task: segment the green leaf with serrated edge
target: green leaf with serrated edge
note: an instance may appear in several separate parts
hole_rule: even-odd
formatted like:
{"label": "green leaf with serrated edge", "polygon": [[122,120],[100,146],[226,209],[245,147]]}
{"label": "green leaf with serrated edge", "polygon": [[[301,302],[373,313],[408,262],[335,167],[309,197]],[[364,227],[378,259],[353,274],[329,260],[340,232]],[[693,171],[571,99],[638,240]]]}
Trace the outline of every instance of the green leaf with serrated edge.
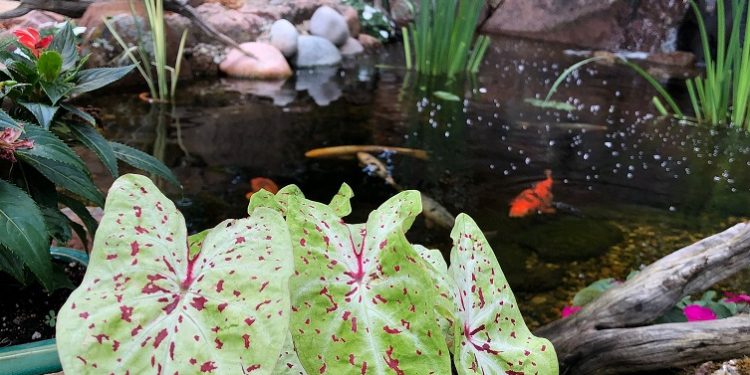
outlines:
{"label": "green leaf with serrated edge", "polygon": [[59,355],[65,372],[73,374],[155,374],[238,373],[271,374],[287,335],[290,304],[288,280],[293,271],[291,248],[288,231],[282,217],[272,210],[257,209],[250,218],[224,221],[208,233],[199,254],[192,258],[188,256],[187,231],[183,217],[172,203],[145,176],[127,175],[118,179],[110,190],[103,219],[96,236],[89,265],[81,286],[73,292],[59,313],[56,336]]}
{"label": "green leaf with serrated edge", "polygon": [[75,66],[79,58],[77,47],[77,38],[74,32],[73,27],[70,22],[66,22],[64,26],[56,33],[48,49],[56,51],[61,54],[63,61],[62,68],[63,72],[75,67]]}
{"label": "green leaf with serrated edge", "polygon": [[0,244],[10,251],[32,271],[46,289],[51,290],[55,287],[51,277],[52,267],[51,258],[48,251],[49,245],[48,232],[41,211],[33,200],[21,189],[5,181],[0,178]]}
{"label": "green leaf with serrated edge", "polygon": [[547,339],[534,337],[527,327],[519,310],[512,292],[493,252],[481,231],[469,216],[462,214],[457,217],[451,236],[453,243],[450,259],[451,266],[449,272],[456,282],[458,299],[457,304],[459,320],[455,327],[455,337],[454,362],[459,374],[496,374],[515,373],[547,375],[559,374],[557,358],[552,344]]}
{"label": "green leaf with serrated edge", "polygon": [[58,208],[48,207],[41,207],[40,206],[49,235],[56,240],[62,243],[67,243],[71,238],[72,234],[68,219]]}
{"label": "green leaf with serrated edge", "polygon": [[16,120],[11,117],[8,113],[1,109],[0,110],[0,128],[6,128],[21,129],[21,127]]}
{"label": "green leaf with serrated edge", "polygon": [[17,152],[22,154],[36,157],[49,159],[76,167],[83,170],[87,170],[87,166],[73,150],[53,133],[40,127],[32,126],[28,126],[25,130],[25,137],[34,141],[34,145],[30,148],[17,150]]}
{"label": "green leaf with serrated edge", "polygon": [[347,225],[328,205],[297,198],[290,198],[287,220],[292,236],[296,272],[290,281],[292,293],[292,333],[300,359],[307,371],[325,374],[365,373],[370,374],[450,374],[449,352],[434,316],[434,300],[431,281],[419,256],[407,241],[404,234],[421,210],[419,192],[408,191],[391,198],[369,216],[367,224]]}
{"label": "green leaf with serrated edge", "polygon": [[6,248],[0,244],[0,272],[4,272],[10,275],[20,283],[25,285],[27,281],[26,276],[25,268],[23,262],[18,259],[15,255]]}
{"label": "green leaf with serrated edge", "polygon": [[54,117],[59,107],[46,105],[41,103],[19,102],[19,104],[28,110],[34,117],[39,125],[48,130],[50,124]]}
{"label": "green leaf with serrated edge", "polygon": [[80,108],[71,105],[65,104],[61,104],[61,107],[65,110],[78,117],[82,119],[89,124],[96,127],[96,119],[91,115]]}
{"label": "green leaf with serrated edge", "polygon": [[86,124],[80,124],[72,123],[67,125],[68,127],[75,138],[88,148],[95,152],[99,158],[112,175],[114,178],[118,177],[119,173],[117,163],[117,159],[109,142],[94,128]]}
{"label": "green leaf with serrated edge", "polygon": [[127,65],[129,66],[110,68],[96,68],[79,71],[76,77],[77,86],[73,89],[72,93],[76,94],[80,94],[92,91],[108,85],[118,80],[127,74],[135,68],[135,65]]}
{"label": "green leaf with serrated edge", "polygon": [[433,249],[429,249],[421,245],[413,245],[414,249],[426,263],[428,272],[432,280],[435,294],[435,307],[437,323],[440,326],[449,349],[453,350],[453,338],[454,324],[457,320],[456,314],[457,308],[455,301],[457,300],[455,283],[448,273],[448,266],[443,256],[439,250]]}
{"label": "green leaf with serrated edge", "polygon": [[338,192],[334,196],[329,204],[333,211],[340,217],[345,217],[349,215],[352,211],[351,204],[351,199],[354,195],[354,193],[349,185],[343,182]]}
{"label": "green leaf with serrated edge", "polygon": [[54,160],[36,156],[37,155],[28,154],[22,150],[17,150],[16,154],[19,159],[30,165],[52,182],[60,187],[92,202],[98,206],[104,205],[104,198],[102,194],[92,181],[86,170],[80,168],[72,165]]}
{"label": "green leaf with serrated edge", "polygon": [[56,51],[48,50],[40,54],[36,64],[39,75],[44,81],[51,82],[55,81],[59,75],[61,71],[63,63],[63,57]]}
{"label": "green leaf with serrated edge", "polygon": [[151,173],[163,178],[177,187],[181,187],[181,185],[170,169],[167,167],[160,161],[154,157],[144,152],[120,143],[113,142],[109,142],[117,158],[118,159],[136,168],[146,172]]}
{"label": "green leaf with serrated edge", "polygon": [[64,97],[70,92],[73,86],[71,84],[57,81],[53,82],[49,82],[41,81],[40,85],[52,104],[55,105]]}
{"label": "green leaf with serrated edge", "polygon": [[98,227],[98,223],[91,214],[84,204],[79,201],[75,199],[61,194],[62,195],[58,195],[59,202],[72,210],[85,226],[87,231],[93,236],[96,231]]}
{"label": "green leaf with serrated edge", "polygon": [[307,374],[296,352],[291,334],[288,332],[285,342],[274,370],[271,374],[278,375],[307,375]]}

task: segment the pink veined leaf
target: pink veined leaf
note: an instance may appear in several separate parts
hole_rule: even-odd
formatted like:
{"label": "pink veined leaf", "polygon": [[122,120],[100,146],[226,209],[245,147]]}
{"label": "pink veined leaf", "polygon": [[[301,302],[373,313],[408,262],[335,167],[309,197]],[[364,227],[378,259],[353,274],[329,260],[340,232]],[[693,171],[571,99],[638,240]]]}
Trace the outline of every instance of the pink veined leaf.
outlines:
{"label": "pink veined leaf", "polygon": [[455,326],[455,337],[454,362],[459,374],[480,374],[484,375],[499,374],[529,374],[550,375],[559,374],[557,358],[552,344],[546,339],[533,336],[526,326],[513,294],[493,252],[483,234],[474,221],[468,215],[461,214],[457,218],[451,234],[453,245],[450,258],[451,264],[449,272],[456,283],[458,296],[457,307],[458,322]]}
{"label": "pink veined leaf", "polygon": [[189,245],[184,219],[174,205],[145,176],[127,175],[118,179],[110,189],[102,222],[97,232],[89,266],[81,286],[75,290],[59,313],[56,336],[61,361],[66,374],[217,374],[236,373],[271,374],[287,335],[290,304],[287,280],[293,271],[289,234],[283,219],[277,212],[263,208],[254,211],[250,218],[224,222],[203,235],[192,237]]}
{"label": "pink veined leaf", "polygon": [[455,301],[457,300],[456,289],[456,285],[452,278],[448,273],[448,266],[441,252],[436,249],[429,249],[421,245],[413,245],[414,248],[427,265],[428,273],[431,277],[436,297],[435,304],[436,319],[445,337],[448,348],[452,350],[454,345],[453,339],[454,329],[454,324],[457,320],[457,309]]}
{"label": "pink veined leaf", "polygon": [[450,374],[449,353],[435,315],[433,286],[424,263],[403,235],[421,210],[419,192],[409,191],[393,197],[370,215],[366,224],[350,225],[343,222],[334,209],[320,203],[299,199],[291,199],[287,215],[294,251],[296,273],[290,281],[292,293],[292,317],[291,330],[300,359],[308,372],[323,374]]}

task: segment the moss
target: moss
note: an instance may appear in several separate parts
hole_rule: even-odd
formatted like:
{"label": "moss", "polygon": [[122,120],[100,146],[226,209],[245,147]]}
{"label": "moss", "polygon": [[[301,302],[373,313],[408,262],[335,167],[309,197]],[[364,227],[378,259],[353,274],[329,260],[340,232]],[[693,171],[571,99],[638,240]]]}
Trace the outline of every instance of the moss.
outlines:
{"label": "moss", "polygon": [[620,229],[608,222],[589,218],[567,217],[556,217],[544,224],[535,226],[519,237],[519,243],[535,251],[544,261],[559,262],[589,259],[603,254],[612,246],[623,240],[623,234]]}

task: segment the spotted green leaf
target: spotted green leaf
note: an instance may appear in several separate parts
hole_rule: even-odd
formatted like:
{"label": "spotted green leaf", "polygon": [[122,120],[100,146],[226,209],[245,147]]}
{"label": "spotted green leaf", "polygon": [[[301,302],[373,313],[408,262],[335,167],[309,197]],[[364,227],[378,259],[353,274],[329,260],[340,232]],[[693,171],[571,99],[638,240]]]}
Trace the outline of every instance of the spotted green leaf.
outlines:
{"label": "spotted green leaf", "polygon": [[352,211],[351,204],[351,198],[355,195],[351,188],[348,184],[344,183],[336,194],[332,199],[329,205],[333,210],[339,217],[345,217],[349,215]]}
{"label": "spotted green leaf", "polygon": [[286,340],[281,352],[275,368],[273,372],[274,375],[307,375],[307,374],[296,352],[292,337],[290,332],[288,332]]}
{"label": "spotted green leaf", "polygon": [[450,374],[449,353],[434,314],[434,296],[432,282],[419,256],[407,241],[404,234],[421,210],[419,192],[408,191],[391,198],[370,215],[366,224],[349,225],[343,222],[335,210],[326,205],[298,198],[290,199],[287,220],[292,236],[296,272],[290,281],[292,293],[292,333],[300,359],[308,372],[322,374]]}
{"label": "spotted green leaf", "polygon": [[[248,213],[250,214],[258,207],[265,207],[273,209],[285,214],[287,210],[289,200],[291,197],[304,198],[302,191],[295,185],[287,185],[274,195],[268,191],[260,190],[252,195],[248,207]],[[344,183],[336,194],[332,199],[329,205],[339,217],[343,217],[348,216],[351,212],[351,205],[350,201],[354,194],[351,188],[348,184]]]}
{"label": "spotted green leaf", "polygon": [[448,266],[441,252],[436,249],[429,249],[421,245],[413,245],[414,248],[427,265],[428,274],[431,278],[436,298],[435,303],[435,309],[437,322],[446,338],[447,345],[451,350],[453,347],[453,335],[454,325],[457,319],[456,314],[457,309],[455,301],[457,300],[455,283],[452,278],[448,273]]}
{"label": "spotted green leaf", "polygon": [[548,340],[533,336],[527,328],[519,310],[512,292],[493,252],[483,234],[474,221],[468,215],[460,214],[451,234],[454,243],[450,258],[451,266],[449,272],[456,283],[458,299],[457,303],[459,324],[455,325],[455,344],[454,353],[455,365],[460,375],[471,374],[528,374],[549,375],[558,374],[557,358],[552,344]]}
{"label": "spotted green leaf", "polygon": [[238,374],[242,373],[271,374],[287,335],[290,304],[289,300],[288,277],[293,273],[288,232],[281,216],[272,210],[259,208],[249,218],[223,222],[206,234],[199,252],[191,258],[184,218],[146,176],[127,175],[117,180],[110,190],[103,218],[96,236],[89,266],[81,286],[75,290],[59,313],[56,335],[61,362],[66,373],[77,374]]}

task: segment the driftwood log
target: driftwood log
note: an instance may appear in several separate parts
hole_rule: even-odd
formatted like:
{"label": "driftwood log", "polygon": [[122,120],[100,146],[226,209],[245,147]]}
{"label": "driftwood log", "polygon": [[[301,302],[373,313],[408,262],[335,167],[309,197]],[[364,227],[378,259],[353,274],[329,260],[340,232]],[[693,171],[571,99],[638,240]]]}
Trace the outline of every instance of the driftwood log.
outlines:
{"label": "driftwood log", "polygon": [[621,285],[611,289],[570,317],[559,320],[537,330],[535,334],[550,339],[555,346],[563,374],[616,374],[649,371],[678,367],[714,360],[730,359],[750,355],[750,316],[742,315],[723,320],[649,325],[669,310],[685,296],[701,292],[718,282],[750,266],[750,223],[741,223],[725,231],[670,254],[649,266]]}
{"label": "driftwood log", "polygon": [[[60,14],[72,18],[79,18],[83,15],[87,8],[95,0],[18,0],[19,6],[12,10],[0,14],[0,19],[8,19],[22,16],[33,10],[42,10]],[[214,39],[229,47],[235,48],[252,57],[252,55],[241,49],[237,42],[226,35],[220,32],[210,25],[204,22],[192,6],[185,0],[164,0],[164,6],[165,10],[177,13],[189,19],[204,33]]]}

